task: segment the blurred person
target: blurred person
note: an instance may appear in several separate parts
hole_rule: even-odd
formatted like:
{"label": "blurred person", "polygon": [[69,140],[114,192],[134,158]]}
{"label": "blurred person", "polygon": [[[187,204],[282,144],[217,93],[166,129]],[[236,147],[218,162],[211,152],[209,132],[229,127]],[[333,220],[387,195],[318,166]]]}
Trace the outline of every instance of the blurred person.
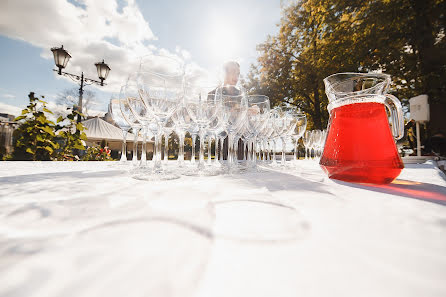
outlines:
{"label": "blurred person", "polygon": [[[240,88],[236,87],[239,81],[240,75],[240,64],[235,61],[228,61],[223,64],[223,71],[224,75],[223,82],[223,86],[226,86],[225,90],[227,95],[240,95]],[[244,154],[244,148],[243,141],[239,140],[238,144],[237,153],[237,158],[242,161]],[[228,151],[228,140],[226,136],[223,145],[223,159],[227,161]]]}

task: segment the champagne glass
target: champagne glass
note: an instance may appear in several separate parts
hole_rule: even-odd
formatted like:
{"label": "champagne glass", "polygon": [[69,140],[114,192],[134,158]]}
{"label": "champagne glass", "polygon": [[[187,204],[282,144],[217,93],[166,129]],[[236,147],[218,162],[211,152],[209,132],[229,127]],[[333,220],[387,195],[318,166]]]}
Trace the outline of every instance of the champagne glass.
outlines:
{"label": "champagne glass", "polygon": [[123,137],[121,154],[120,163],[125,163],[127,162],[126,151],[126,143],[128,131],[129,131],[131,127],[130,124],[125,118],[121,110],[121,99],[119,99],[119,95],[115,94],[114,94],[110,100],[110,102],[109,106],[110,112],[115,123],[119,126],[122,131],[122,135]]}
{"label": "champagne glass", "polygon": [[[164,170],[161,164],[161,140],[162,132],[170,118],[173,114],[180,103],[184,93],[183,86],[183,71],[180,65],[172,69],[167,66],[175,66],[174,61],[170,61],[166,65],[166,70],[156,68],[157,64],[151,65],[147,65],[141,64],[141,72],[138,73],[137,83],[141,98],[146,108],[153,116],[157,124],[152,131],[155,135],[155,156],[153,164],[153,175],[152,179],[161,180],[165,180],[179,178],[179,176]],[[161,73],[154,72],[155,70],[166,71]]]}
{"label": "champagne glass", "polygon": [[138,139],[139,131],[141,130],[142,126],[130,108],[129,103],[126,96],[126,85],[125,85],[121,87],[119,98],[120,96],[120,104],[121,110],[126,121],[130,124],[132,131],[134,135],[133,150],[132,164],[136,167],[138,160],[137,155]]}
{"label": "champagne glass", "polygon": [[252,165],[255,169],[257,160],[256,154],[257,148],[256,149],[257,142],[257,138],[259,134],[264,128],[267,124],[270,114],[270,101],[268,97],[263,95],[251,95],[247,97],[248,106],[247,115],[247,125],[249,130],[252,131],[252,149],[253,153],[251,157]]}
{"label": "champagne glass", "polygon": [[310,148],[312,144],[312,131],[308,130],[309,131],[305,131],[303,138],[302,138],[304,146],[305,146],[305,160],[309,160],[311,157],[311,153]]}
{"label": "champagne glass", "polygon": [[234,149],[234,141],[236,133],[241,129],[246,119],[246,115],[248,107],[247,99],[242,89],[235,86],[221,86],[216,91],[216,98],[221,104],[222,109],[221,112],[222,123],[225,125],[225,129],[228,135],[228,169],[229,173],[233,173],[236,160]]}
{"label": "champagne glass", "polygon": [[305,113],[298,111],[295,115],[297,121],[296,125],[292,134],[292,136],[295,142],[294,153],[294,159],[295,163],[297,161],[298,143],[299,139],[302,137],[305,132],[307,124],[307,119]]}
{"label": "champagne glass", "polygon": [[313,130],[312,133],[312,137],[311,135],[312,140],[311,142],[311,146],[310,146],[313,152],[313,160],[317,160],[317,155],[318,145],[320,138],[319,130]]}
{"label": "champagne glass", "polygon": [[162,131],[165,142],[164,143],[164,148],[163,152],[164,156],[163,162],[165,167],[166,166],[167,168],[168,162],[168,153],[169,155],[168,148],[169,140],[170,136],[173,132],[175,129],[175,123],[173,120],[173,115],[172,115],[167,122]]}
{"label": "champagne glass", "polygon": [[[218,161],[218,135],[222,132],[224,128],[221,122],[221,117],[219,114],[221,113],[221,109],[220,107],[217,111],[217,115],[210,123],[207,128],[207,132],[210,140],[208,148],[208,155],[210,156],[208,159],[208,163],[211,167],[210,166],[209,170],[214,170],[215,175],[219,172],[215,172],[220,168],[220,164]],[[215,149],[214,153],[215,157],[214,162],[211,161],[211,143],[214,138],[215,142]]]}
{"label": "champagne glass", "polygon": [[191,83],[186,83],[184,96],[186,101],[186,106],[193,121],[197,125],[200,142],[198,169],[198,173],[201,175],[207,175],[211,173],[211,171],[205,172],[204,154],[204,144],[206,132],[211,122],[217,118],[218,113],[220,106],[215,98],[215,88],[212,86],[202,86]]}
{"label": "champagne glass", "polygon": [[143,103],[140,97],[140,91],[137,84],[137,74],[132,74],[129,78],[126,85],[124,90],[124,94],[127,100],[129,108],[136,119],[141,123],[142,127],[143,142],[142,143],[141,160],[140,165],[141,169],[147,168],[147,138],[151,139],[151,135],[149,127],[154,126],[154,119],[152,115]]}
{"label": "champagne glass", "polygon": [[184,144],[186,131],[190,130],[193,123],[191,118],[185,105],[183,101],[172,116],[172,119],[175,124],[175,132],[178,136],[179,140],[179,150],[178,155],[177,164],[179,168],[184,168]]}

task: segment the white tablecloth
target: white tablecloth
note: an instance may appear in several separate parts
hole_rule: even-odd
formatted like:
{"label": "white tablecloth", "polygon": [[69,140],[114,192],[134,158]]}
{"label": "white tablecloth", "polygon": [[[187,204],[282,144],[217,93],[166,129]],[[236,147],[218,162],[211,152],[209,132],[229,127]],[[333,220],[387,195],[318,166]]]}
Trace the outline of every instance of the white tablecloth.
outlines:
{"label": "white tablecloth", "polygon": [[394,183],[386,186],[369,186],[329,180],[314,161],[299,161],[300,169],[279,170],[230,176],[188,177],[170,181],[150,182],[132,179],[122,166],[109,162],[0,162],[0,296],[178,296],[221,297],[338,296],[446,296],[446,183],[444,174],[431,163],[408,166]]}

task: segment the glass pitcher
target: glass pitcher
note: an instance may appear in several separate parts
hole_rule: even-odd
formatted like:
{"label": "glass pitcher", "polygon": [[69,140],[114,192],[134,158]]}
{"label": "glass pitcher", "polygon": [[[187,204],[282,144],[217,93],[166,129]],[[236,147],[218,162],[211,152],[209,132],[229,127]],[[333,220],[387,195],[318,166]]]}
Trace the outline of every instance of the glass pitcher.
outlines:
{"label": "glass pitcher", "polygon": [[[330,117],[324,150],[320,161],[320,165],[330,178],[351,182],[383,184],[392,182],[400,173],[404,166],[398,153],[395,141],[403,137],[404,131],[404,122],[401,104],[395,96],[386,93],[391,81],[389,75],[378,73],[338,73],[323,79],[329,101],[328,110]],[[389,123],[388,112],[390,116],[390,127]]]}

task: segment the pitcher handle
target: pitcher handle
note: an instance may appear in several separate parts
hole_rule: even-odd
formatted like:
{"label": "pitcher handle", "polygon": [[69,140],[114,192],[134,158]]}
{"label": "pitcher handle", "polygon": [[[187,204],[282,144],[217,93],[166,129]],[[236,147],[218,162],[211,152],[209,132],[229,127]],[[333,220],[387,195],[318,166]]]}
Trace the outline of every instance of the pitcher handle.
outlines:
{"label": "pitcher handle", "polygon": [[390,94],[385,94],[386,98],[384,104],[388,109],[391,115],[391,119],[392,131],[393,137],[397,140],[401,139],[404,135],[404,120],[402,106],[398,98]]}

